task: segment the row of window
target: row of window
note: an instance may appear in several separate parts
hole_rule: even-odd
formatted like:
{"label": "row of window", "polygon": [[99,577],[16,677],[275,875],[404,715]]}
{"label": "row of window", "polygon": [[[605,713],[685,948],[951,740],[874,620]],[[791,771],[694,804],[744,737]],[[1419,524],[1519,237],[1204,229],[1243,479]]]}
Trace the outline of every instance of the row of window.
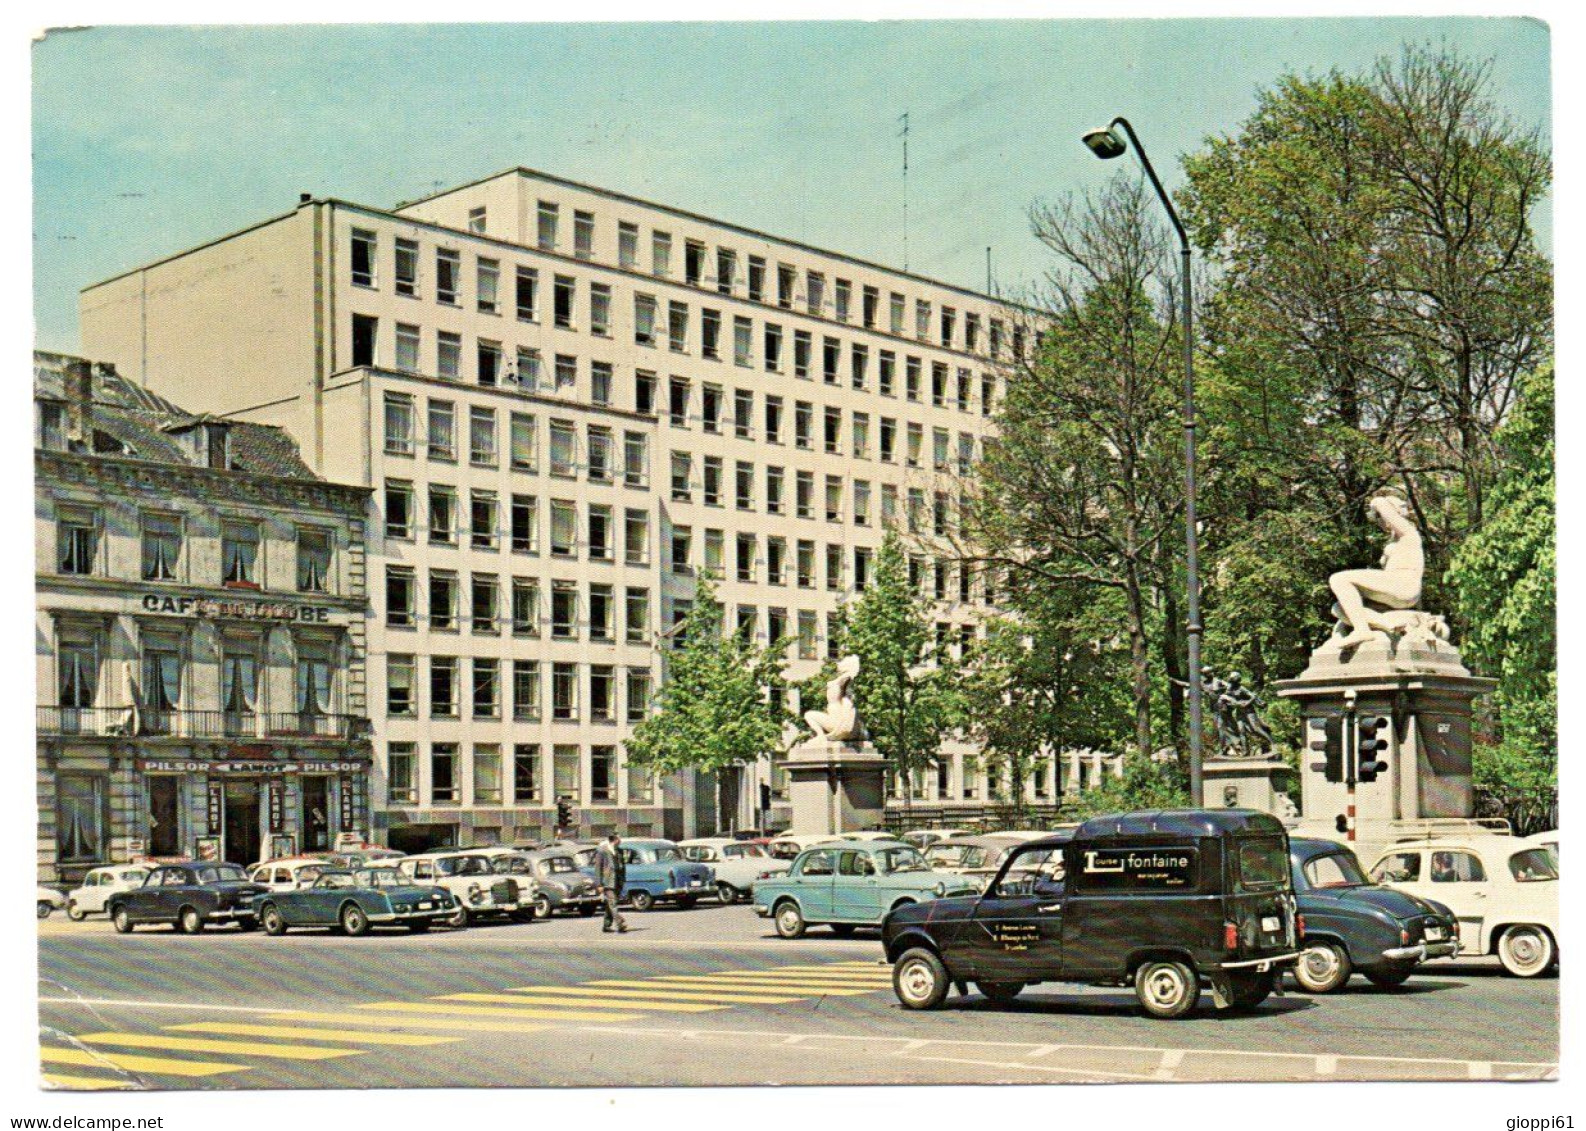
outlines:
{"label": "row of window", "polygon": [[[1009,334],[1002,321],[916,297],[911,306],[905,293],[888,290],[884,319],[881,288],[833,276],[829,289],[826,272],[784,263],[769,264],[764,257],[750,254],[741,260],[736,250],[718,246],[711,255],[704,242],[687,238],[683,243],[682,284],[809,315],[898,336],[999,359],[1009,345],[1015,358],[1025,355],[1025,329],[1015,321]],[[396,295],[422,299],[428,289],[439,304],[457,307],[468,305],[463,253],[453,247],[433,247],[432,279],[426,282],[420,242],[397,236],[391,246],[391,288]],[[504,270],[511,268],[513,308],[520,320],[539,320],[539,270],[522,264],[505,264],[498,255],[472,255],[472,306],[482,314],[503,314]],[[383,256],[377,231],[353,227],[349,259],[350,281],[357,287],[382,289]],[[659,279],[673,279],[673,243],[671,233],[652,229],[649,242],[649,273]],[[560,251],[560,208],[554,202],[539,202],[536,245],[542,250]],[[625,271],[640,272],[639,228],[623,221],[617,229],[616,265]],[[571,327],[576,277],[552,273],[553,315],[557,324]],[[574,211],[572,254],[579,259],[594,260],[595,218],[590,212]],[[485,235],[484,209],[474,209],[469,230]],[[594,293],[604,293],[609,324],[610,286],[592,283]],[[591,328],[603,321],[592,311]]]}
{"label": "row of window", "polygon": [[537,743],[513,744],[508,759],[499,743],[473,743],[468,749],[466,767],[462,745],[454,742],[427,743],[421,768],[419,744],[411,742],[390,742],[386,754],[387,797],[390,804],[465,805],[542,805],[554,798],[572,798],[580,802],[618,802],[618,773],[626,771],[625,801],[630,804],[654,804],[655,776],[646,768],[620,764],[616,745],[590,745],[586,762],[581,746],[557,744],[550,748],[550,766],[546,767],[544,747]]}
{"label": "row of window", "polygon": [[[187,551],[190,539],[182,514],[145,512],[139,515],[140,529],[139,577],[145,581],[187,581],[247,589],[286,588],[286,583],[266,576],[267,555],[261,554],[261,523],[230,518],[221,521],[218,575],[206,578],[193,576]],[[57,510],[55,565],[58,573],[77,576],[102,576],[110,570],[104,551],[104,513],[97,507],[63,503]],[[292,585],[298,592],[324,594],[333,591],[333,535],[329,529],[301,526],[295,527],[295,568]]]}
{"label": "row of window", "polygon": [[[414,719],[422,713],[433,719],[471,718],[486,720],[507,717],[518,722],[540,722],[546,720],[542,673],[547,665],[537,660],[431,655],[393,654],[387,657],[387,716]],[[653,693],[649,668],[555,662],[550,667],[550,703],[548,719],[555,722],[637,722],[645,717]],[[619,684],[624,697],[623,710],[618,707]]]}
{"label": "row of window", "polygon": [[[466,613],[460,608],[465,580],[454,570],[428,569],[423,581],[424,606],[419,609],[420,582],[415,568],[393,565],[386,568],[386,623],[388,627],[416,627],[423,622],[431,631],[456,632],[466,623],[473,634],[538,638],[546,634],[542,608],[542,582],[537,578],[512,577],[503,597],[502,579],[493,574],[472,573],[465,578],[469,604]],[[554,580],[547,584],[549,600],[549,639],[617,642],[619,606],[622,620],[620,639],[633,643],[650,643],[651,599],[649,588],[592,583],[582,586],[573,581]]]}

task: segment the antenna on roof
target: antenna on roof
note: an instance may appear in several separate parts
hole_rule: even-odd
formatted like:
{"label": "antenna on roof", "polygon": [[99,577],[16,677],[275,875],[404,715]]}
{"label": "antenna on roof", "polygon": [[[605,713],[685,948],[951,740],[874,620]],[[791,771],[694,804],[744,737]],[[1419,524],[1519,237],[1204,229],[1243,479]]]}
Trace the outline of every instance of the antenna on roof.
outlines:
{"label": "antenna on roof", "polygon": [[907,183],[908,163],[908,140],[910,125],[910,114],[906,110],[900,117],[903,161],[902,172],[903,197],[902,202],[903,228],[903,267],[906,272],[909,268],[909,240]]}

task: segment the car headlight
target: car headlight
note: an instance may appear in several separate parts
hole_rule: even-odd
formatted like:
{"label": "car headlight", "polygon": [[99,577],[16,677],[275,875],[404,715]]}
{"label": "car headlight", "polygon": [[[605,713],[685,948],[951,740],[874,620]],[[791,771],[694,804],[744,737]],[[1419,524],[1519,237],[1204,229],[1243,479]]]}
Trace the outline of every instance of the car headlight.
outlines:
{"label": "car headlight", "polygon": [[945,895],[947,889],[944,881],[938,881],[933,890],[938,897]]}

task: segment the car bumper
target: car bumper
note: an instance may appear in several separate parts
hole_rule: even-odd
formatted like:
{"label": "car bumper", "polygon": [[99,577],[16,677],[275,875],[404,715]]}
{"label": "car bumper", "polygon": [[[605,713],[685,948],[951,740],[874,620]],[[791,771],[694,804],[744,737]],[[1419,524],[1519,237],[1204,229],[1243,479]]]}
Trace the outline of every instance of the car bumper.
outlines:
{"label": "car bumper", "polygon": [[666,898],[673,899],[691,896],[702,896],[712,893],[714,889],[702,881],[699,886],[692,886],[668,888],[658,893],[656,898]]}
{"label": "car bumper", "polygon": [[373,914],[368,915],[369,921],[377,923],[396,923],[444,918],[449,918],[456,914],[456,906],[446,908],[436,908],[428,910],[415,910],[411,911]]}
{"label": "car bumper", "polygon": [[1218,968],[1224,970],[1253,970],[1257,972],[1265,972],[1280,966],[1291,964],[1299,958],[1299,952],[1284,953],[1260,958],[1219,963]]}
{"label": "car bumper", "polygon": [[1421,962],[1430,958],[1454,956],[1458,951],[1458,943],[1452,939],[1443,941],[1391,948],[1381,953],[1385,960],[1397,962],[1410,961]]}
{"label": "car bumper", "polygon": [[252,908],[241,909],[219,910],[208,913],[205,917],[207,921],[231,921],[257,918],[257,911]]}
{"label": "car bumper", "polygon": [[758,917],[765,918],[770,917],[771,911],[769,905],[755,904],[752,909]]}

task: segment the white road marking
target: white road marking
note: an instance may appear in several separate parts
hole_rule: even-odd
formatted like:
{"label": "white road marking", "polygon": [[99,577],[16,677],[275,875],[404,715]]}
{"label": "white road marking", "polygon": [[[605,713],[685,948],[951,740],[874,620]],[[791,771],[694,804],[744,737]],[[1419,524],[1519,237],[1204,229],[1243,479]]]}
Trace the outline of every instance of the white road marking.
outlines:
{"label": "white road marking", "polygon": [[1176,1069],[1182,1063],[1185,1053],[1181,1050],[1168,1050],[1163,1053],[1159,1064],[1154,1073],[1154,1078],[1164,1080],[1170,1080],[1174,1079]]}
{"label": "white road marking", "polygon": [[199,1003],[172,1002],[120,999],[65,997],[39,997],[40,1003],[88,1006],[111,1006],[132,1008],[194,1010],[267,1014],[288,1013],[292,1010],[282,1007],[249,1007]]}

